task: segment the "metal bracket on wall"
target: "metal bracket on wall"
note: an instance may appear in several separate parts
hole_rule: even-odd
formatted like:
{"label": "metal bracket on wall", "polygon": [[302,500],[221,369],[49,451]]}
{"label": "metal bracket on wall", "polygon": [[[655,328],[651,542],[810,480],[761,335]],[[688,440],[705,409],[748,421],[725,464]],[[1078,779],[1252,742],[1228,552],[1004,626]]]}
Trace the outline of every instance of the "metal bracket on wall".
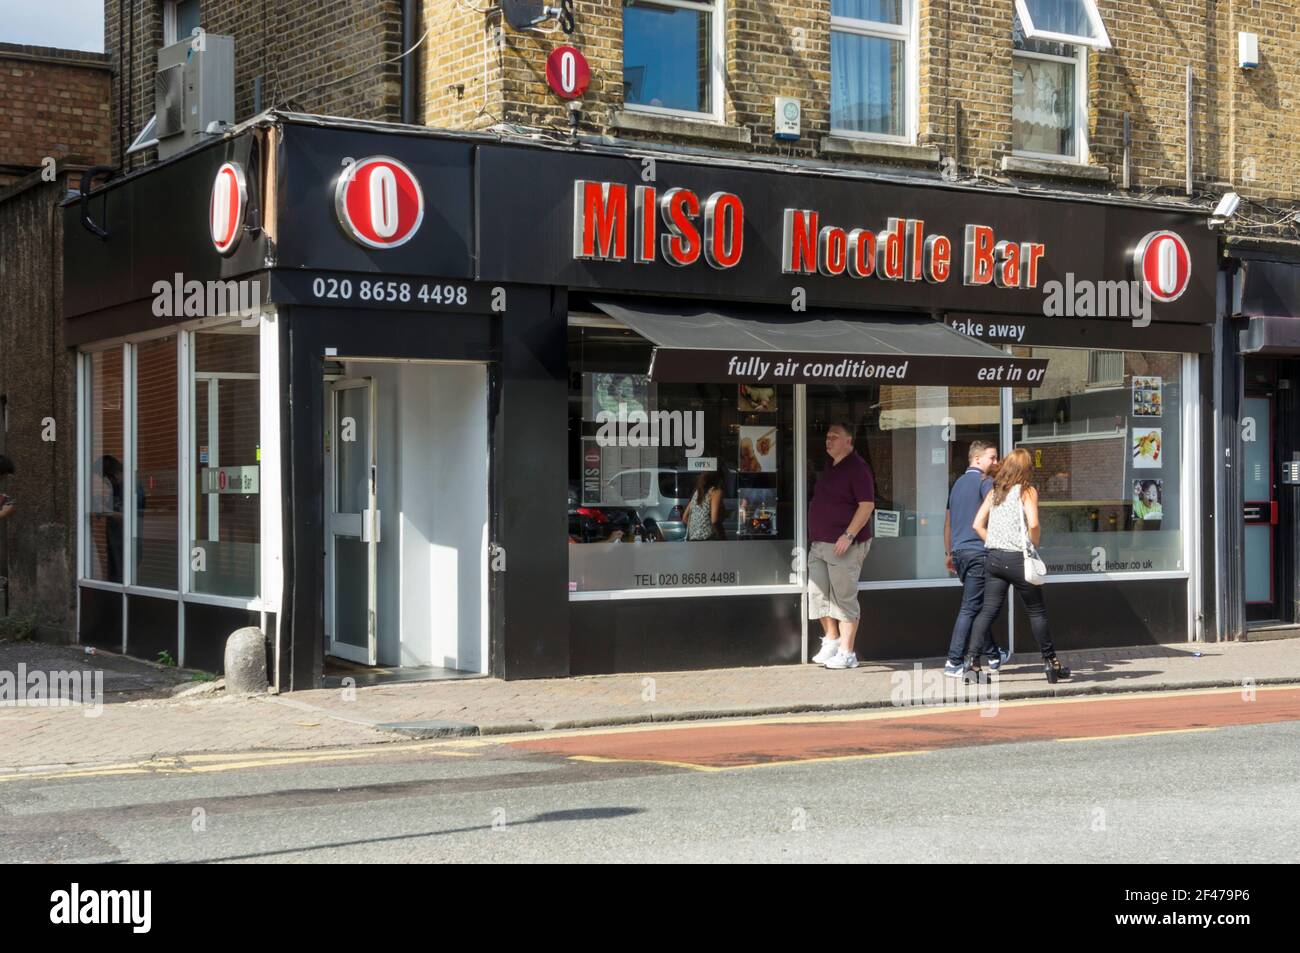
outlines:
{"label": "metal bracket on wall", "polygon": [[[107,241],[110,236],[109,232],[90,218],[88,205],[89,193],[93,190],[95,179],[102,176],[105,182],[109,180],[115,175],[117,170],[110,166],[93,166],[83,174],[80,184],[80,218],[82,226],[102,240]],[[106,197],[103,205],[106,211]]]}

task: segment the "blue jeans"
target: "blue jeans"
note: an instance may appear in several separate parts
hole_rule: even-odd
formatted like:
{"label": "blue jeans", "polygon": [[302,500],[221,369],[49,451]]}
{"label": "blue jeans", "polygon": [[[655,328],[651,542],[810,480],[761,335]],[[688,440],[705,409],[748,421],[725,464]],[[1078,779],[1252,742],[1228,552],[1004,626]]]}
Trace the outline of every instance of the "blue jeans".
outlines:
{"label": "blue jeans", "polygon": [[[967,643],[970,638],[975,620],[983,606],[985,582],[986,551],[982,549],[965,549],[953,553],[952,557],[957,574],[963,585],[963,598],[953,631],[948,654],[948,661],[959,665],[967,654]],[[990,631],[985,640],[986,644],[980,647],[972,646],[970,654],[974,656],[985,655],[991,658],[996,656],[997,648]]]}

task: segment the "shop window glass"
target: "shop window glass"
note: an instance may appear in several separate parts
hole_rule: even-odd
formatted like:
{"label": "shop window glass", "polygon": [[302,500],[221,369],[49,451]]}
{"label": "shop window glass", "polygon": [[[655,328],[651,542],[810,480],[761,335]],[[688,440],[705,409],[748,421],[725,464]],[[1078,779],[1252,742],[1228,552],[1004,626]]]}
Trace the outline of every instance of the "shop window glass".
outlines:
{"label": "shop window glass", "polygon": [[1032,390],[1013,389],[1013,443],[1031,452],[1040,497],[1041,551],[1051,572],[1068,573],[1183,570],[1181,525],[1182,355],[1175,354],[1019,347],[1016,355],[1050,360],[1044,384]]}
{"label": "shop window glass", "polygon": [[90,469],[87,490],[87,515],[89,536],[87,578],[116,583],[123,582],[124,484],[123,419],[123,352],[118,348],[86,355],[87,374],[86,391],[88,458]]}
{"label": "shop window glass", "polygon": [[131,582],[139,586],[170,590],[177,589],[178,473],[177,338],[173,335],[135,345],[135,405],[134,409],[136,510],[133,542],[134,574]]}
{"label": "shop window glass", "polygon": [[259,340],[256,329],[237,328],[195,333],[193,343],[191,438],[193,485],[189,535],[191,552],[203,555],[191,559],[190,587],[192,592],[235,597],[257,597],[260,586],[260,441]]}
{"label": "shop window glass", "polygon": [[[715,384],[663,384],[647,380],[651,345],[629,331],[574,326],[570,330],[569,491],[568,506],[571,591],[628,590],[790,584],[794,570],[794,400],[791,386],[761,387]],[[721,538],[690,539],[688,508],[702,477],[721,488]]]}
{"label": "shop window glass", "polygon": [[823,447],[829,425],[840,420],[854,425],[854,448],[872,468],[876,489],[873,543],[862,570],[863,581],[887,581],[950,578],[945,566],[943,530],[950,487],[967,467],[967,452],[970,442],[979,438],[999,446],[999,390],[995,388],[961,388],[882,385],[857,386],[809,385],[807,392],[809,498],[828,459]]}

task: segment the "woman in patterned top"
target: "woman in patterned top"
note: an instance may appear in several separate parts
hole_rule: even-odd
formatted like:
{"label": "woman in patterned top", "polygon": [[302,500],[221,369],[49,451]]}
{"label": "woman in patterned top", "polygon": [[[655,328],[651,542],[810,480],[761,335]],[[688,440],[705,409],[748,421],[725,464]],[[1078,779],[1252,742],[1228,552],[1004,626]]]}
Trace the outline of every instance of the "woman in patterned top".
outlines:
{"label": "woman in patterned top", "polygon": [[[1037,491],[1033,484],[1033,468],[1029,452],[1021,448],[1013,451],[1004,459],[994,479],[993,488],[985,498],[974,520],[973,527],[986,544],[986,579],[983,605],[973,625],[970,646],[982,646],[1001,611],[1009,587],[1014,586],[1029,617],[1031,630],[1040,648],[1048,681],[1054,683],[1060,678],[1070,678],[1070,671],[1057,659],[1050,635],[1042,587],[1028,583],[1024,575],[1024,552],[1027,542],[1038,544],[1040,533]],[[967,666],[978,671],[978,658]]]}
{"label": "woman in patterned top", "polygon": [[724,538],[722,525],[723,473],[720,467],[719,470],[701,472],[694,493],[683,514],[688,541],[701,541]]}

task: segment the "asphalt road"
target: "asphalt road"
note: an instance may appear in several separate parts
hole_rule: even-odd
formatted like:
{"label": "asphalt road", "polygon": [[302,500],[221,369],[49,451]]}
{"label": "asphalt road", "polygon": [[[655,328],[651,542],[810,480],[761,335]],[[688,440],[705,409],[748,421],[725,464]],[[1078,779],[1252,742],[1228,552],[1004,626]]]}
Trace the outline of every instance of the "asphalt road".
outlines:
{"label": "asphalt road", "polygon": [[1003,706],[995,718],[978,712],[896,712],[487,740],[401,743],[353,750],[206,756],[69,773],[0,775],[0,862],[100,861],[335,862],[621,861],[1102,862],[1294,862],[1300,859],[1300,692],[1264,692],[1247,707],[1233,692],[1165,695],[1150,703],[1124,696]]}

